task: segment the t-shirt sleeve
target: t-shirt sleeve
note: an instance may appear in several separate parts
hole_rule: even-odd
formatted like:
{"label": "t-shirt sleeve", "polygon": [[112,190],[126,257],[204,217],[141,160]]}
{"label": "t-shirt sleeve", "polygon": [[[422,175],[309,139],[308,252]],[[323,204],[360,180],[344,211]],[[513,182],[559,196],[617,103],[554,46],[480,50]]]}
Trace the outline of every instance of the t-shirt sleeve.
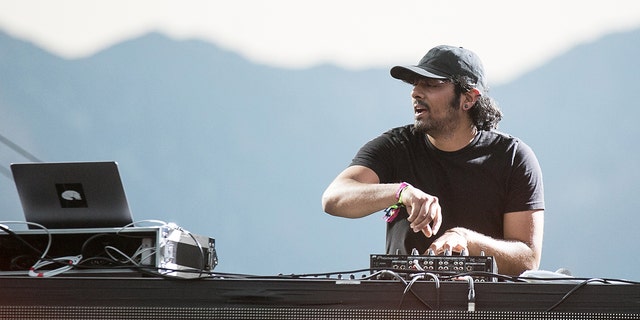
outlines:
{"label": "t-shirt sleeve", "polygon": [[357,165],[364,166],[374,171],[378,176],[381,183],[391,182],[388,180],[393,176],[396,169],[395,166],[395,159],[396,149],[393,136],[388,132],[368,142],[358,150],[350,165],[352,166]]}
{"label": "t-shirt sleeve", "polygon": [[510,177],[507,200],[509,198],[506,208],[506,212],[512,212],[530,210],[545,209],[542,173],[538,160],[533,151],[530,147],[521,141],[515,145],[515,150],[513,162],[513,170]]}

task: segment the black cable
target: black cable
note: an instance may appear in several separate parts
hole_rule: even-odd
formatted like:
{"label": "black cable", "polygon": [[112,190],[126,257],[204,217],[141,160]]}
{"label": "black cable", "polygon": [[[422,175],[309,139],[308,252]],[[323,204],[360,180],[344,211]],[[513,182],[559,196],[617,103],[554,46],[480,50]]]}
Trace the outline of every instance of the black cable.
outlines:
{"label": "black cable", "polygon": [[292,274],[288,275],[280,274],[276,276],[268,276],[266,277],[279,278],[291,278],[296,279],[300,278],[319,277],[329,277],[333,275],[351,274],[368,271],[370,272],[373,270],[366,268],[368,269],[360,269],[348,271],[330,272],[324,273],[320,273],[298,274]]}
{"label": "black cable", "polygon": [[495,273],[479,271],[470,271],[472,272],[456,273],[443,273],[433,272],[438,274],[441,279],[445,280],[459,278],[465,276],[470,276],[476,278],[494,278],[499,281],[512,282],[527,282],[521,279],[523,278],[504,275]]}
{"label": "black cable", "polygon": [[567,299],[577,291],[585,286],[589,283],[592,282],[596,282],[609,283],[608,281],[603,279],[597,278],[591,278],[593,279],[588,279],[582,282],[573,288],[568,292],[556,303],[545,311],[546,312],[550,312],[552,311],[567,300]]}
{"label": "black cable", "polygon": [[48,255],[43,255],[43,251],[37,248],[32,245],[22,237],[10,229],[0,224],[0,229],[8,234],[23,244],[38,255],[36,256],[30,256],[24,255],[16,257],[12,260],[12,265],[16,258],[25,258],[23,257],[32,258],[38,261],[48,261],[60,265],[65,266],[69,264],[65,262],[57,260]]}
{"label": "black cable", "polygon": [[[548,278],[544,277],[514,277],[514,279],[519,280],[523,282],[529,282],[525,280],[536,281],[540,281],[549,282],[560,281],[564,282],[571,281],[575,282],[578,281],[586,281],[591,280],[596,278],[567,277]],[[622,279],[604,278],[597,278],[602,280],[607,283],[617,282],[632,285],[640,285],[640,282],[636,281]]]}
{"label": "black cable", "polygon": [[[34,247],[28,242],[10,229],[0,225],[0,229],[13,237],[25,245],[30,249],[39,255],[42,255],[43,251]],[[49,257],[47,256],[47,258],[51,258]]]}
{"label": "black cable", "polygon": [[[438,277],[434,273],[424,272],[423,273],[414,275],[412,280],[408,283],[405,282],[406,286],[398,306],[398,309],[400,309],[407,293],[407,292],[411,292],[416,298],[431,310],[439,310],[440,306],[440,286]],[[436,304],[436,308],[434,308],[420,297],[413,291],[412,286],[416,282],[420,279],[424,279],[425,275],[429,275],[434,279],[435,283]]]}

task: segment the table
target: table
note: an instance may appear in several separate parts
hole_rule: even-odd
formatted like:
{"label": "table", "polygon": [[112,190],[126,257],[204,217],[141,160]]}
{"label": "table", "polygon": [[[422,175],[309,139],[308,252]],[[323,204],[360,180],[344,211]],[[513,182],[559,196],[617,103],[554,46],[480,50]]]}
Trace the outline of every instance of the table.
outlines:
{"label": "table", "polygon": [[61,275],[49,278],[38,278],[21,275],[0,275],[0,319],[640,319],[640,285],[619,283],[557,283],[552,281],[535,283],[519,282],[473,282],[475,297],[475,311],[469,311],[469,294],[470,284],[466,281],[416,281],[405,294],[408,283],[395,279],[381,280],[355,277],[305,278],[282,276],[265,277],[257,276],[219,276],[203,279],[158,278],[136,274],[126,275]]}

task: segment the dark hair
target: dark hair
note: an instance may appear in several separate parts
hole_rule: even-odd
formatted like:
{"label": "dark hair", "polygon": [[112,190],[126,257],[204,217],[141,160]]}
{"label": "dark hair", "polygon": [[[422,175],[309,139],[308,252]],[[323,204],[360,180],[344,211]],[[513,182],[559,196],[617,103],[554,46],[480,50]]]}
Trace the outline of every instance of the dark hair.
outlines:
{"label": "dark hair", "polygon": [[[472,107],[469,112],[472,120],[477,129],[482,130],[486,130],[497,129],[498,125],[502,118],[502,114],[495,100],[488,96],[487,96],[485,91],[482,96],[478,98],[476,102]],[[475,84],[470,78],[462,76],[460,77],[454,77],[452,80],[455,86],[455,91],[456,97],[460,97],[461,94],[465,93],[474,88]]]}

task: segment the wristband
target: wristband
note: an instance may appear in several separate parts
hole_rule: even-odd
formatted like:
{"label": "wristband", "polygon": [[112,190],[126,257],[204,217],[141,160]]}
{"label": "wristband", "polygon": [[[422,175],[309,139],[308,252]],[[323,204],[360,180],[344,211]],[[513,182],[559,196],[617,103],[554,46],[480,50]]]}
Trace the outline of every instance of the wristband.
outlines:
{"label": "wristband", "polygon": [[393,221],[397,216],[400,209],[403,205],[401,203],[400,205],[396,204],[385,209],[384,212],[385,213],[382,218],[385,222],[389,223]]}
{"label": "wristband", "polygon": [[401,197],[402,193],[407,187],[412,186],[406,182],[402,182],[399,187],[396,193],[396,196],[397,204],[403,204]]}
{"label": "wristband", "polygon": [[397,203],[393,205],[392,205],[384,210],[385,213],[382,219],[388,223],[391,222],[397,217],[398,213],[400,210],[400,208],[404,207],[404,204],[403,204],[401,199],[402,193],[407,187],[412,186],[406,182],[402,182],[399,187],[396,193],[396,197]]}

